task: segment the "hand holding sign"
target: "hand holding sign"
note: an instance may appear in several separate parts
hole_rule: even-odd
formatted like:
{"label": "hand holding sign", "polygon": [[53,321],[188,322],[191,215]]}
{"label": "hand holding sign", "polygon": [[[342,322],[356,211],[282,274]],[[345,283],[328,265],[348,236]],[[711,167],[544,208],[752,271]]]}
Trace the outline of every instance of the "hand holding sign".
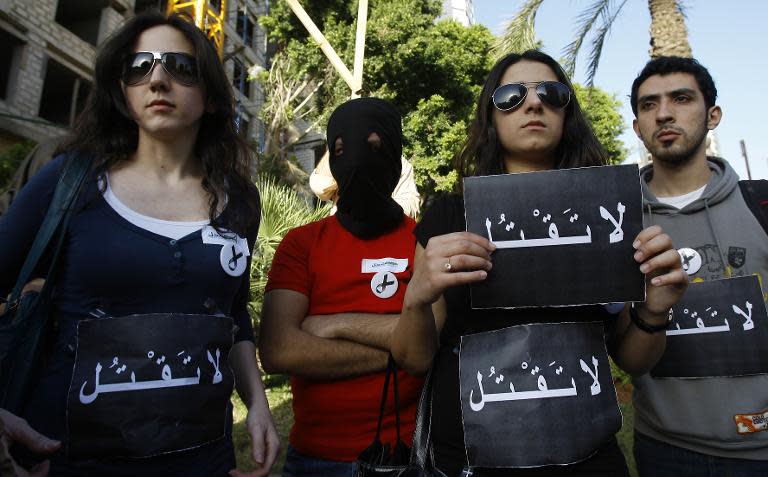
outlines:
{"label": "hand holding sign", "polygon": [[641,264],[640,271],[646,275],[646,299],[643,314],[652,315],[648,322],[652,324],[661,324],[667,321],[669,309],[679,301],[685,291],[688,284],[687,274],[683,270],[679,254],[673,247],[671,238],[658,226],[652,226],[640,231],[632,245],[636,250],[634,257],[635,261]]}
{"label": "hand holding sign", "polygon": [[652,377],[703,378],[741,376],[768,374],[768,355],[764,351],[768,345],[768,317],[759,280],[755,275],[691,283],[680,300],[669,313],[671,321],[666,330],[666,347],[661,359],[651,371]]}
{"label": "hand holding sign", "polygon": [[415,262],[414,274],[406,293],[405,302],[411,305],[429,305],[438,300],[445,289],[453,286],[482,281],[487,277],[487,272],[492,266],[490,255],[497,247],[487,239],[476,234],[468,232],[458,232],[430,238],[425,249],[417,247]]}
{"label": "hand holding sign", "polygon": [[632,239],[642,230],[642,204],[637,166],[619,166],[591,167],[465,178],[463,199],[467,231],[483,236],[497,248],[492,269],[486,279],[471,282],[471,308],[503,308],[594,304],[612,302],[640,301],[645,297],[643,275],[639,272],[633,259]]}

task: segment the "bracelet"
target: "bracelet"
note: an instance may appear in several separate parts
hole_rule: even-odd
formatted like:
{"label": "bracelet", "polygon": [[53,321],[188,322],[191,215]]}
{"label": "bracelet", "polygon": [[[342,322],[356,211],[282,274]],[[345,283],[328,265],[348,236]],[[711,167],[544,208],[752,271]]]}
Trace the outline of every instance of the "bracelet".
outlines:
{"label": "bracelet", "polygon": [[648,323],[641,319],[636,310],[634,302],[629,307],[629,314],[630,318],[637,328],[647,333],[653,334],[659,332],[666,330],[671,320],[671,315],[665,323],[657,325],[653,325]]}

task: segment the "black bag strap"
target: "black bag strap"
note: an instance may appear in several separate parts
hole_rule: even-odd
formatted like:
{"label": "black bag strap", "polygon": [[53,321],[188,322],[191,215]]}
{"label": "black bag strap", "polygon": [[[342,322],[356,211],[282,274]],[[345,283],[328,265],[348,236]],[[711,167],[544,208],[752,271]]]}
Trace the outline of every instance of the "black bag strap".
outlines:
{"label": "black bag strap", "polygon": [[739,187],[746,203],[766,233],[768,235],[768,180],[740,180]]}
{"label": "black bag strap", "polygon": [[398,375],[397,368],[396,364],[392,355],[389,355],[388,366],[391,362],[391,373],[393,377],[393,394],[395,411],[396,427],[396,436],[397,442],[401,442],[400,425],[400,406],[398,384]]}
{"label": "black bag strap", "polygon": [[392,377],[393,383],[393,393],[395,412],[397,441],[400,442],[400,420],[399,397],[398,384],[397,367],[393,357],[390,353],[388,360],[387,369],[383,389],[376,434],[374,442],[381,442],[380,438],[386,402],[387,402],[390,377]]}
{"label": "black bag strap", "polygon": [[[59,182],[54,191],[49,207],[19,274],[16,284],[11,293],[7,305],[6,312],[9,312],[17,306],[24,286],[30,279],[39,262],[49,245],[55,233],[59,230],[65,217],[72,206],[81,188],[92,161],[87,155],[75,155],[65,165]],[[61,231],[49,272],[52,270],[63,241],[63,229]]]}
{"label": "black bag strap", "polygon": [[423,469],[429,468],[430,469],[434,468],[434,458],[431,445],[432,392],[433,384],[433,367],[429,368],[419,401],[416,414],[416,420],[411,453],[411,464]]}

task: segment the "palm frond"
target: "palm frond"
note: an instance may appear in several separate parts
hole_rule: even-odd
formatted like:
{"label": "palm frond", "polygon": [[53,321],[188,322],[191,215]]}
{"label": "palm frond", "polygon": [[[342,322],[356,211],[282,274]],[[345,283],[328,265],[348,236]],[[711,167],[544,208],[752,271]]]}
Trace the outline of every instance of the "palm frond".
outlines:
{"label": "palm frond", "polygon": [[607,37],[611,27],[616,18],[628,0],[622,0],[619,6],[611,13],[606,11],[603,15],[603,20],[601,25],[597,32],[592,44],[592,49],[590,53],[590,60],[587,72],[587,86],[592,87],[594,83],[594,79],[597,69],[598,68],[604,42]]}
{"label": "palm frond", "polygon": [[520,53],[529,49],[533,49],[540,48],[541,42],[537,41],[535,33],[535,19],[538,9],[544,0],[528,0],[520,9],[516,15],[508,22],[503,35],[497,39],[492,49],[492,53],[496,58],[500,58],[510,53]]}
{"label": "palm frond", "polygon": [[572,77],[575,73],[575,66],[577,57],[585,38],[595,25],[596,21],[608,11],[613,0],[598,0],[589,7],[580,13],[577,19],[578,28],[574,40],[564,48],[563,67],[567,74]]}
{"label": "palm frond", "polygon": [[289,187],[279,183],[273,178],[260,177],[255,181],[261,197],[261,219],[257,241],[251,266],[251,281],[250,288],[251,296],[249,307],[254,317],[258,317],[269,272],[276,249],[286,234],[292,229],[320,219],[327,216],[330,210],[330,206],[322,203],[314,205],[307,199]]}
{"label": "palm frond", "polygon": [[321,204],[314,206],[289,187],[278,183],[273,178],[259,178],[256,183],[260,192],[262,213],[259,231],[259,249],[274,250],[288,231],[294,228],[322,218],[328,214],[329,207]]}

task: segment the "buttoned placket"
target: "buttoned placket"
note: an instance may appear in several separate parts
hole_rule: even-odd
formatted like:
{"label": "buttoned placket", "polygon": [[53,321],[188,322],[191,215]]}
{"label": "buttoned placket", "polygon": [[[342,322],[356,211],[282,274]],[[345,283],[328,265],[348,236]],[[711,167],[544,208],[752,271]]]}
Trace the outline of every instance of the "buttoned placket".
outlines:
{"label": "buttoned placket", "polygon": [[168,241],[169,251],[171,256],[172,266],[174,272],[171,278],[171,283],[182,283],[184,280],[183,276],[184,268],[184,254],[178,240],[172,239]]}

